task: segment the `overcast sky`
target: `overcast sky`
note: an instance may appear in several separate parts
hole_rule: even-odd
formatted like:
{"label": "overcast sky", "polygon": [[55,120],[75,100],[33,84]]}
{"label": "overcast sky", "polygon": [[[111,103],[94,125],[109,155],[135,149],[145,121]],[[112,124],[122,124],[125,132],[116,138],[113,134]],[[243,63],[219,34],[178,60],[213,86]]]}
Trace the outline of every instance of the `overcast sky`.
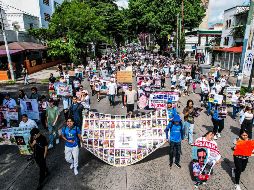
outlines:
{"label": "overcast sky", "polygon": [[[233,7],[237,5],[243,5],[244,3],[247,4],[251,1],[249,0],[210,0],[209,9],[210,7],[209,19],[209,23],[215,23],[222,22],[223,18],[223,14],[224,10],[228,9],[229,8]],[[117,5],[123,7],[127,7],[128,5],[128,0],[118,0]]]}

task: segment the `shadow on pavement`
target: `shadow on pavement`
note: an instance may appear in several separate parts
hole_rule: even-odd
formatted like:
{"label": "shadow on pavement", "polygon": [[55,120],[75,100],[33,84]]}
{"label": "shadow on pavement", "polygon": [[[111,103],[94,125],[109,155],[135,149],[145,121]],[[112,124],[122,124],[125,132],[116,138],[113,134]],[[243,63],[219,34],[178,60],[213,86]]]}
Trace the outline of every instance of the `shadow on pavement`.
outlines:
{"label": "shadow on pavement", "polygon": [[234,163],[228,159],[226,158],[225,157],[221,163],[221,166],[223,170],[227,172],[227,173],[231,178],[232,182],[234,182],[234,178],[232,178],[232,168],[234,167]]}
{"label": "shadow on pavement", "polygon": [[230,126],[230,129],[232,133],[238,136],[240,132],[240,128],[238,127]]}
{"label": "shadow on pavement", "polygon": [[213,126],[210,126],[202,125],[203,128],[206,128],[207,131],[212,131],[213,130]]}

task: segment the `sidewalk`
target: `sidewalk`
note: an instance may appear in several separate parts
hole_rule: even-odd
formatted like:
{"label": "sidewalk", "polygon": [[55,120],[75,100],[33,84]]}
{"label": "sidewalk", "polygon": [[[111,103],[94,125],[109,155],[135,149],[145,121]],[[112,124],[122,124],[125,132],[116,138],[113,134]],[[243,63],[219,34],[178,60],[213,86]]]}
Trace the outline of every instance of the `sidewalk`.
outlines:
{"label": "sidewalk", "polygon": [[[59,76],[59,72],[57,70],[57,66],[53,66],[53,67],[48,68],[35,73],[29,75],[29,83],[43,83],[44,81],[44,84],[49,77],[50,77],[50,73],[53,73],[54,77],[58,77]],[[16,80],[16,84],[22,84],[24,83],[23,78],[24,77],[21,77]],[[8,81],[0,81],[0,84],[10,84],[10,82]]]}

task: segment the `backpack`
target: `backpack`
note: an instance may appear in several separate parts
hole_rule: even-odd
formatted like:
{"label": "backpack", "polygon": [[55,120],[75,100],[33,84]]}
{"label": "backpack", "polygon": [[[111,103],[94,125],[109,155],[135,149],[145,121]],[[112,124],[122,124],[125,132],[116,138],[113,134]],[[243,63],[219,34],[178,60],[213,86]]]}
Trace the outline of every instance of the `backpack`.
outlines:
{"label": "backpack", "polygon": [[[75,126],[75,128],[77,139],[77,143],[80,149],[81,145],[80,142],[81,144],[79,137],[78,138],[78,133],[77,128],[79,127]],[[66,125],[64,128],[64,134],[62,134],[66,139],[65,133],[66,129]]]}

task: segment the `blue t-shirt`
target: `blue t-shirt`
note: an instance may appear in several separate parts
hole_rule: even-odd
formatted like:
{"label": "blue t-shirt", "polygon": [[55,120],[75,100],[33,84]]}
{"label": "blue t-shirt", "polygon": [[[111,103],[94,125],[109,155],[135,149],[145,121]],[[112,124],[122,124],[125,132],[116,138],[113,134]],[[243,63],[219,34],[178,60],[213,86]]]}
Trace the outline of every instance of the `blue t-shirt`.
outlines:
{"label": "blue t-shirt", "polygon": [[75,142],[73,143],[67,142],[66,140],[65,145],[65,146],[70,147],[70,148],[78,146],[78,134],[81,134],[81,132],[79,128],[80,127],[75,127],[75,126],[71,128],[67,127],[64,127],[62,130],[62,135],[68,140],[72,140]]}
{"label": "blue t-shirt", "polygon": [[[166,138],[172,142],[181,142],[184,138],[183,139],[184,133],[184,129],[182,125],[182,123],[180,123],[177,125],[170,123],[169,123],[166,128],[165,130],[166,134]],[[170,131],[170,136],[168,135],[168,131]]]}
{"label": "blue t-shirt", "polygon": [[175,115],[177,115],[177,112],[175,108],[170,108],[172,109],[167,109],[168,115],[169,120],[170,119],[174,118]]}

